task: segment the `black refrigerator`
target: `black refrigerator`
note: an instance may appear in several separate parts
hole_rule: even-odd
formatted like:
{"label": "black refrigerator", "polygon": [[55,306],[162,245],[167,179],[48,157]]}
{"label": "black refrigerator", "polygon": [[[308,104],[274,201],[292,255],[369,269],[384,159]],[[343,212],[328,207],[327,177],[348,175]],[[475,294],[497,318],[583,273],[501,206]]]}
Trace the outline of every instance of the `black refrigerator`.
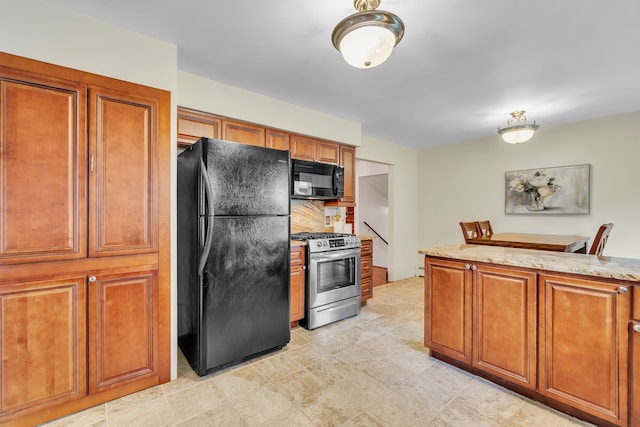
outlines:
{"label": "black refrigerator", "polygon": [[289,305],[290,255],[290,205],[289,152],[206,138],[202,138],[177,156],[177,252],[178,344],[193,369],[201,376],[284,346],[290,341]]}

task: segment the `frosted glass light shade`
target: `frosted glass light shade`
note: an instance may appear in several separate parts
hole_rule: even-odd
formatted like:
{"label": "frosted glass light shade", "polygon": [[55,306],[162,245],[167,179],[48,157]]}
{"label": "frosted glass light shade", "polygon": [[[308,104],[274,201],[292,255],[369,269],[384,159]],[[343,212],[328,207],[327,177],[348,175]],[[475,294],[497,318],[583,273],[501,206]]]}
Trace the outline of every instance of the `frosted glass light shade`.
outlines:
{"label": "frosted glass light shade", "polygon": [[349,32],[345,35],[340,43],[339,49],[347,63],[354,67],[361,68],[372,68],[377,66],[384,62],[391,54],[396,43],[396,38],[394,34],[386,28],[372,25],[357,28]]}
{"label": "frosted glass light shade", "polygon": [[352,66],[359,68],[373,68],[384,62],[391,54],[394,48],[400,41],[404,34],[404,24],[396,15],[385,11],[373,10],[380,4],[379,0],[354,0],[354,5],[359,12],[345,18],[337,24],[332,33],[332,42],[334,46],[342,55],[345,61]]}
{"label": "frosted glass light shade", "polygon": [[535,133],[535,129],[529,127],[521,128],[516,127],[511,129],[504,129],[501,135],[504,141],[513,144],[517,144],[525,142],[531,139]]}

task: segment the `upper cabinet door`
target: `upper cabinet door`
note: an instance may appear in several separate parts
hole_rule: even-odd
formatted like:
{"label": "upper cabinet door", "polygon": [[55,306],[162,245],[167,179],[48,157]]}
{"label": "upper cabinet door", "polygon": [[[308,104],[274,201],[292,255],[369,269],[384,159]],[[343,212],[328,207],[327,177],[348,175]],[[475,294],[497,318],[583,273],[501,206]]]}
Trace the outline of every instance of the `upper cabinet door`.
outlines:
{"label": "upper cabinet door", "polygon": [[340,163],[340,146],[336,143],[325,141],[319,141],[319,139],[316,143],[316,160],[320,162],[337,165]]}
{"label": "upper cabinet door", "polygon": [[134,92],[129,87],[117,92],[98,88],[90,88],[89,94],[90,104],[89,131],[90,152],[89,167],[89,196],[90,200],[89,239],[89,255],[93,257],[154,252],[158,251],[158,189],[157,185],[158,165],[157,133],[158,127],[158,99],[143,92],[145,88],[133,85]]}
{"label": "upper cabinet door", "polygon": [[0,265],[18,263],[82,258],[86,256],[86,225],[85,171],[86,165],[85,86],[77,85],[36,77],[25,79],[12,78],[13,70],[0,68]]}
{"label": "upper cabinet door", "polygon": [[221,126],[222,120],[209,114],[181,108],[178,108],[178,134],[177,141],[179,147],[187,147],[202,137],[217,139],[221,139]]}
{"label": "upper cabinet door", "polygon": [[265,128],[247,123],[230,120],[222,120],[222,139],[225,140],[251,145],[265,147]]}
{"label": "upper cabinet door", "polygon": [[291,133],[289,142],[290,144],[291,159],[297,159],[311,161],[316,161],[316,140],[312,138],[300,135],[292,134]]}

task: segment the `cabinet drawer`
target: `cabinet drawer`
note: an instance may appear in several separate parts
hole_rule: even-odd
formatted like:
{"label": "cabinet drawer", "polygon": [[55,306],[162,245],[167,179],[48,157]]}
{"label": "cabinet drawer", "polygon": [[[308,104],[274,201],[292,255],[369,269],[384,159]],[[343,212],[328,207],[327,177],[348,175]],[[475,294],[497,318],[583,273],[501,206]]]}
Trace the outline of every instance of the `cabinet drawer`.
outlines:
{"label": "cabinet drawer", "polygon": [[372,296],[373,287],[372,278],[368,277],[370,278],[361,278],[361,300],[365,300],[371,298]]}
{"label": "cabinet drawer", "polygon": [[304,247],[298,246],[297,247],[293,246],[291,249],[290,258],[290,262],[291,266],[297,266],[304,265],[305,261],[305,254]]}
{"label": "cabinet drawer", "polygon": [[363,256],[372,255],[373,245],[373,244],[372,240],[362,240],[361,245],[361,256]]}
{"label": "cabinet drawer", "polygon": [[640,321],[640,285],[638,285],[633,287],[632,304],[632,318]]}
{"label": "cabinet drawer", "polygon": [[364,256],[366,257],[361,257],[361,278],[365,278],[366,277],[368,278],[372,276],[373,272],[372,257],[370,256]]}

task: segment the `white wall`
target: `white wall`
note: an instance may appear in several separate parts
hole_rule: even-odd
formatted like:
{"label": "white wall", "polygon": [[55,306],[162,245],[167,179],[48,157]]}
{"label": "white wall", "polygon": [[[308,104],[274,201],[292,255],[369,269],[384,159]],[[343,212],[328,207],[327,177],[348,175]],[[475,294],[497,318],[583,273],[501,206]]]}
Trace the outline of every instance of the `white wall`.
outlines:
{"label": "white wall", "polygon": [[417,253],[418,247],[418,201],[416,196],[418,192],[418,151],[413,149],[368,137],[362,137],[362,146],[355,152],[358,159],[388,164],[389,178],[389,261],[389,280],[393,281],[415,276],[416,266],[420,259]]}
{"label": "white wall", "polygon": [[[636,185],[640,182],[640,111],[546,129],[543,122],[533,139],[523,144],[513,145],[503,142],[498,136],[420,151],[419,196],[419,247],[424,248],[442,245],[463,243],[463,238],[458,225],[459,221],[490,219],[495,233],[503,231],[581,235],[593,237],[601,223],[615,223],[603,255],[640,258],[640,199]],[[508,215],[504,213],[505,171],[572,165],[591,164],[591,183],[590,214],[576,215]]]}
{"label": "white wall", "polygon": [[189,108],[243,120],[263,125],[340,142],[357,146],[361,145],[361,124],[347,121],[338,117],[321,113],[241,89],[210,80],[184,72],[178,72],[178,105]]}
{"label": "white wall", "polygon": [[[0,51],[72,68],[166,90],[172,92],[171,148],[173,158],[176,154],[176,114],[175,93],[177,85],[177,50],[176,46],[93,20],[39,0],[0,0]],[[175,163],[171,163],[171,177],[172,228],[171,245],[175,248],[175,230],[176,182]],[[177,375],[177,334],[174,309],[172,315],[172,379]],[[176,259],[175,250],[171,252],[172,308],[176,303],[175,271]]]}

